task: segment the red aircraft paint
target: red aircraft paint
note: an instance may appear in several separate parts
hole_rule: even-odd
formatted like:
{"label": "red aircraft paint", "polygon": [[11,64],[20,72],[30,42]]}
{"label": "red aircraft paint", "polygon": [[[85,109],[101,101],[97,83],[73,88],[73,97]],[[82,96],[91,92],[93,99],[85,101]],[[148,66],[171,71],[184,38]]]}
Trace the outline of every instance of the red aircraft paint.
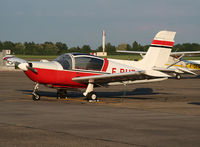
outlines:
{"label": "red aircraft paint", "polygon": [[175,42],[167,41],[157,40],[153,40],[152,43],[152,45],[161,45],[173,47],[174,43]]}
{"label": "red aircraft paint", "polygon": [[35,68],[37,71],[37,73],[35,73],[30,70],[25,71],[25,74],[33,81],[41,84],[52,85],[54,87],[60,87],[77,88],[86,88],[87,86],[87,85],[79,83],[76,82],[72,80],[72,79],[76,77],[80,77],[96,75],[101,75],[98,73],[80,72],[80,71],[62,70],[43,69],[39,68]]}

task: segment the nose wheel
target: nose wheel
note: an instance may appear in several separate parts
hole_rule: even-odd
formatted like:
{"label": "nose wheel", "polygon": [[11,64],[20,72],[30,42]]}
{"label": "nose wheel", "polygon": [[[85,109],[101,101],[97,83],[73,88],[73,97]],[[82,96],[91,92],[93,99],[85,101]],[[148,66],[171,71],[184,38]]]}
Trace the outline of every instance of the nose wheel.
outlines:
{"label": "nose wheel", "polygon": [[32,94],[32,98],[35,102],[36,101],[40,100],[40,95],[35,93],[36,94]]}

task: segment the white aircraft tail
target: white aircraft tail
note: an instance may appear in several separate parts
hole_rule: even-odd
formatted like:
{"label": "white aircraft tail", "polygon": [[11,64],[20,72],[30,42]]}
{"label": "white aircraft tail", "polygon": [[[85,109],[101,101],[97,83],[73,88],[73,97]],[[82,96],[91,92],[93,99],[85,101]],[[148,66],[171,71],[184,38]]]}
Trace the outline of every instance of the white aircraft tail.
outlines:
{"label": "white aircraft tail", "polygon": [[173,47],[174,43],[174,39],[176,32],[166,31],[161,31],[157,33],[152,43],[143,59],[140,62],[140,66],[145,69],[151,69],[153,67],[163,67],[167,62],[171,52],[171,48]]}

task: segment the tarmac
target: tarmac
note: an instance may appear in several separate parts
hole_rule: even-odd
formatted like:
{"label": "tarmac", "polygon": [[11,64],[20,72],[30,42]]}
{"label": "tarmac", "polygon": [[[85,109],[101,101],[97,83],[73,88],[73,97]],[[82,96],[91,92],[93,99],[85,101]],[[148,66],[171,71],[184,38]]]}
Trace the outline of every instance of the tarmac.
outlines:
{"label": "tarmac", "polygon": [[68,99],[56,100],[56,90],[45,87],[41,85],[40,87],[41,101],[33,101],[31,94],[34,84],[31,80],[29,80],[23,72],[5,71],[0,71],[0,146],[5,147],[63,147],[68,146],[105,147],[139,146],[180,146],[182,147],[187,146],[200,147],[200,78],[196,78],[186,77],[180,80],[171,79],[155,83],[149,83],[124,86],[115,86],[104,88],[103,87],[95,89],[100,102],[96,103],[90,103],[85,100],[81,92],[68,91]]}

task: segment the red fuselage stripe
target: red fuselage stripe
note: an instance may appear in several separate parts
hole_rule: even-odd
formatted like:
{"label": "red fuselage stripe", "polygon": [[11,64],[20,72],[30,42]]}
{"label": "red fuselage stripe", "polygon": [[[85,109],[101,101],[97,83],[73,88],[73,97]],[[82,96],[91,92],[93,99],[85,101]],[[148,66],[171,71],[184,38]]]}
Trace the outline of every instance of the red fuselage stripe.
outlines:
{"label": "red fuselage stripe", "polygon": [[107,58],[104,58],[104,64],[102,70],[103,72],[107,72],[106,71],[108,67],[108,65],[109,63]]}
{"label": "red fuselage stripe", "polygon": [[157,45],[168,46],[173,47],[174,43],[175,42],[165,41],[157,40],[153,40],[152,43],[152,45]]}

